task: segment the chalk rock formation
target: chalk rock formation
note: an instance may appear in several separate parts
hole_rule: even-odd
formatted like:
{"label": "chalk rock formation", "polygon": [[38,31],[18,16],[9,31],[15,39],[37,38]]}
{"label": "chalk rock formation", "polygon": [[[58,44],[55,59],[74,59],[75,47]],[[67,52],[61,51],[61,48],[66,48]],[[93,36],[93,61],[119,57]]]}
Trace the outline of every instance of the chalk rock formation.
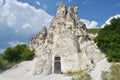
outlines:
{"label": "chalk rock formation", "polygon": [[81,69],[89,71],[94,68],[95,63],[102,59],[104,56],[100,51],[98,48],[90,38],[87,32],[87,30],[86,25],[82,22],[80,20],[77,15],[78,11],[78,7],[70,7],[67,9],[65,5],[62,3],[61,2],[58,6],[56,15],[57,16],[52,19],[50,27],[48,31],[47,30],[45,27],[37,34],[33,38],[30,43],[29,46],[30,49],[34,49],[35,51],[35,56],[34,60],[35,64],[34,74],[46,74],[57,73],[61,73],[72,72],[77,71]]}

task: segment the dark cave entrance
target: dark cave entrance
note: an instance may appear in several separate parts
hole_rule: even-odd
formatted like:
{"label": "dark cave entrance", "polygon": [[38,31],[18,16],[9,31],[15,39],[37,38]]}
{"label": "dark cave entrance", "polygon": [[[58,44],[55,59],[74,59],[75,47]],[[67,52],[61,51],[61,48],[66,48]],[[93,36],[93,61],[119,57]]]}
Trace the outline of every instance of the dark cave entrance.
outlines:
{"label": "dark cave entrance", "polygon": [[61,58],[59,57],[55,57],[54,64],[54,73],[59,74],[61,73]]}

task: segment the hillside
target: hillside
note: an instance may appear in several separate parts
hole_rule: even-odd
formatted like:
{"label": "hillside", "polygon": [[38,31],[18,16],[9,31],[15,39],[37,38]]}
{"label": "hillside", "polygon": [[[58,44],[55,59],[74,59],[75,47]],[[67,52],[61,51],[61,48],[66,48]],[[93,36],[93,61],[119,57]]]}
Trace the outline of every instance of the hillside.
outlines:
{"label": "hillside", "polygon": [[[107,59],[104,53],[105,52],[102,52],[94,41],[94,37],[95,39],[99,32],[100,33],[102,29],[98,28],[91,29],[87,29],[86,25],[82,22],[79,19],[78,14],[77,16],[78,8],[79,7],[72,7],[66,8],[66,6],[62,3],[60,3],[57,9],[56,16],[52,19],[49,30],[45,27],[42,28],[41,31],[34,36],[29,43],[28,47],[24,47],[18,46],[18,52],[16,47],[14,51],[14,48],[10,49],[5,52],[6,54],[5,58],[12,62],[20,61],[23,61],[8,70],[0,74],[0,80],[105,80],[102,78],[107,76],[108,75],[103,76],[104,72],[106,72],[111,74],[113,74],[108,71],[110,71],[111,63],[107,61]],[[12,53],[19,54],[19,56],[13,55],[15,54]],[[32,53],[32,57],[31,59],[31,54],[28,53]],[[116,70],[119,72],[118,67]],[[30,60],[28,61],[24,61],[22,60]],[[68,76],[69,73],[72,76]],[[79,70],[80,71],[82,72],[80,74]],[[88,78],[84,77],[88,76]],[[30,51],[32,50],[33,52]]]}
{"label": "hillside", "polygon": [[90,28],[92,29],[88,29],[88,33],[96,34],[97,33],[100,31],[100,28]]}

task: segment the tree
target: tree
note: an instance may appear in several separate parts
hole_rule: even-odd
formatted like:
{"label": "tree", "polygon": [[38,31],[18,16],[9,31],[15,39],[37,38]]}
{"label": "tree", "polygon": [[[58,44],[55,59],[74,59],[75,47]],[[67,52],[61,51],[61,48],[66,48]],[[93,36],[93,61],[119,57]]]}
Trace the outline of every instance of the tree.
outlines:
{"label": "tree", "polygon": [[8,62],[5,58],[4,60],[3,54],[0,54],[0,70],[5,69],[7,64],[8,64]]}
{"label": "tree", "polygon": [[22,52],[20,56],[22,59],[23,60],[32,60],[34,56],[34,50],[32,51],[31,52],[29,48],[25,48],[23,52]]}
{"label": "tree", "polygon": [[11,47],[7,48],[4,54],[5,59],[6,59],[11,62],[18,62],[20,59],[20,54],[17,48],[16,47],[14,48],[9,48]]}
{"label": "tree", "polygon": [[26,46],[28,45],[23,44],[22,45],[18,45],[12,48],[11,47],[7,48],[4,54],[5,59],[6,59],[10,62],[19,62],[23,60],[29,60],[33,59],[34,55],[34,51],[32,51]]}
{"label": "tree", "polygon": [[0,70],[8,69],[9,68],[19,62],[27,60],[32,60],[34,57],[34,50],[31,51],[27,46],[28,45],[23,44],[22,45],[18,45],[14,47],[10,47],[5,50],[4,54],[0,54]]}
{"label": "tree", "polygon": [[120,17],[116,18],[114,18],[109,22],[112,24],[105,25],[104,28],[99,31],[98,35],[95,39],[94,41],[96,42],[98,46],[101,50],[102,51],[106,54],[108,61],[112,62],[111,61],[119,62],[120,60]]}

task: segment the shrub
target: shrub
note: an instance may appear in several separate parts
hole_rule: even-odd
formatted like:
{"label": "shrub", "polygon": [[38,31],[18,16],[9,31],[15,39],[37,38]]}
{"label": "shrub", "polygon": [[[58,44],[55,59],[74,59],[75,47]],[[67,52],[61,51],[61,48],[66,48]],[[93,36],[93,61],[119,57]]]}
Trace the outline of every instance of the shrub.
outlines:
{"label": "shrub", "polygon": [[111,78],[111,76],[109,72],[105,71],[103,71],[101,75],[102,80],[110,80]]}
{"label": "shrub", "polygon": [[102,72],[102,77],[101,75],[102,80],[120,80],[120,64],[117,64],[113,63],[110,69],[112,71],[108,72],[104,71],[106,72]]}
{"label": "shrub", "polygon": [[4,54],[4,58],[11,62],[18,62],[20,59],[20,54],[17,49],[18,48],[7,48]]}
{"label": "shrub", "polygon": [[28,45],[23,44],[22,45],[18,45],[12,48],[7,48],[4,54],[5,59],[6,59],[10,62],[19,62],[25,60],[29,60],[33,59],[34,55],[34,51],[32,51],[26,46]]}
{"label": "shrub", "polygon": [[97,34],[100,30],[100,28],[96,28],[92,29],[88,29],[88,33]]}
{"label": "shrub", "polygon": [[111,74],[110,72],[111,78],[111,80],[119,80],[120,78],[120,64],[113,64],[111,68]]}
{"label": "shrub", "polygon": [[23,52],[22,52],[20,56],[22,59],[23,60],[32,60],[34,56],[34,51],[31,51],[27,48],[25,48]]}
{"label": "shrub", "polygon": [[86,72],[82,71],[80,71],[80,74],[76,77],[72,78],[72,80],[92,80],[91,76]]}
{"label": "shrub", "polygon": [[8,69],[15,65],[16,63],[27,60],[32,60],[34,56],[34,50],[32,51],[26,46],[28,45],[23,44],[22,45],[18,45],[14,47],[10,47],[5,50],[4,54],[1,54],[0,57],[0,70]]}
{"label": "shrub", "polygon": [[8,64],[8,61],[5,59],[4,59],[3,55],[0,55],[0,70],[1,70],[5,69],[7,64]]}
{"label": "shrub", "polygon": [[98,35],[94,40],[97,44],[97,45],[101,50],[102,51],[106,54],[108,61],[112,62],[111,61],[119,62],[120,60],[120,18],[114,18],[111,20],[111,24],[107,25],[105,25],[105,27],[99,31]]}

